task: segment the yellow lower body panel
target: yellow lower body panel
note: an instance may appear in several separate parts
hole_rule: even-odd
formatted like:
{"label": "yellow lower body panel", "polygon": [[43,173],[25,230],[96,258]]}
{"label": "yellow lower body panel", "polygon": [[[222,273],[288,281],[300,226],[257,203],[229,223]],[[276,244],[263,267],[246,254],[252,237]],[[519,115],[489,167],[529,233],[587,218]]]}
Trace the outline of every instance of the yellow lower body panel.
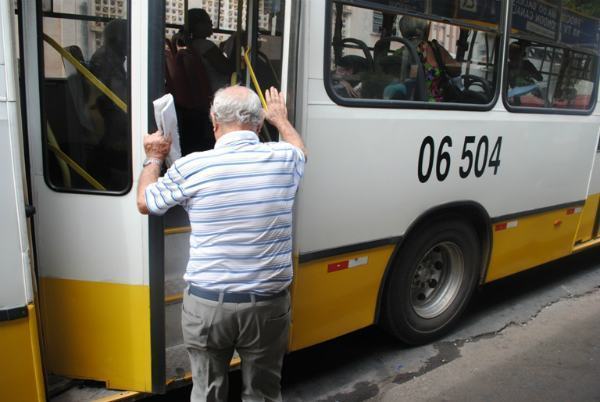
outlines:
{"label": "yellow lower body panel", "polygon": [[367,326],[374,323],[378,295],[385,269],[395,247],[391,245],[368,250],[356,252],[296,265],[297,269],[293,287],[292,316],[290,351],[301,349],[342,335]]}
{"label": "yellow lower body panel", "polygon": [[148,286],[119,284],[48,278],[41,278],[40,288],[47,368],[50,373],[75,378],[91,379],[105,382],[108,388],[147,392],[152,391],[151,370],[150,317],[150,299]]}
{"label": "yellow lower body panel", "polygon": [[34,305],[28,305],[28,317],[10,321],[0,322],[0,401],[23,402],[40,402],[45,401],[43,377],[38,334],[36,313]]}
{"label": "yellow lower body panel", "polygon": [[487,274],[486,283],[533,267],[567,255],[571,253],[574,239],[581,216],[580,209],[574,208],[565,208],[497,223],[492,226],[493,236],[493,248],[490,263]]}
{"label": "yellow lower body panel", "polygon": [[592,240],[594,227],[597,219],[598,207],[600,200],[600,194],[596,194],[588,197],[586,201],[582,211],[580,223],[577,231],[577,235],[575,239],[575,243],[583,243]]}

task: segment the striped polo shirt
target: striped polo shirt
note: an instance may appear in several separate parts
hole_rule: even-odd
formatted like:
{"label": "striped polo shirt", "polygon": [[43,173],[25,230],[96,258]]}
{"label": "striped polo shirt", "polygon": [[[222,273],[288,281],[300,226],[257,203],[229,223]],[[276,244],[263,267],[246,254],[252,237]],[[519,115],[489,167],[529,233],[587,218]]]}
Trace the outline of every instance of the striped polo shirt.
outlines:
{"label": "striped polo shirt", "polygon": [[182,205],[188,213],[191,225],[190,246],[190,255],[184,278],[187,282],[208,290],[231,292],[250,292],[258,294],[270,294],[279,292],[289,286],[293,277],[292,262],[292,208],[299,181],[303,174],[305,159],[301,150],[286,142],[260,143],[256,134],[250,131],[229,132],[218,139],[213,150],[190,154],[176,161],[158,181],[146,188],[146,205],[152,214],[164,214],[171,206]]}

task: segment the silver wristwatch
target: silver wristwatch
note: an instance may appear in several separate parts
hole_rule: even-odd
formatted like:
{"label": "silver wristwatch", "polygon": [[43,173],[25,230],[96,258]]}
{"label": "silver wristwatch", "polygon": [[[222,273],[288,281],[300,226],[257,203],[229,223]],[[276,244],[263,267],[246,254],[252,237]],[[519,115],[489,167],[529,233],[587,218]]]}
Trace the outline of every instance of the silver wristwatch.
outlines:
{"label": "silver wristwatch", "polygon": [[155,164],[159,166],[159,167],[162,166],[163,162],[163,161],[157,158],[146,158],[144,161],[142,166],[145,167],[151,164]]}

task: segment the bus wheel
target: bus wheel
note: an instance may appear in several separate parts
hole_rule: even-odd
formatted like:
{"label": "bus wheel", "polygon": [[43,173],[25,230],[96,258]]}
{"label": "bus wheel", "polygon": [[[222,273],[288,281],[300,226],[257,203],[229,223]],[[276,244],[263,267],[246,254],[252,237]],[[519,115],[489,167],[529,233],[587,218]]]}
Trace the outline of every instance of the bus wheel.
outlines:
{"label": "bus wheel", "polygon": [[464,310],[476,285],[480,264],[480,245],[475,231],[472,226],[458,219],[434,220],[423,226],[417,234],[406,240],[401,249],[388,281],[383,306],[383,323],[392,335],[405,342],[414,345],[428,343],[446,333]]}

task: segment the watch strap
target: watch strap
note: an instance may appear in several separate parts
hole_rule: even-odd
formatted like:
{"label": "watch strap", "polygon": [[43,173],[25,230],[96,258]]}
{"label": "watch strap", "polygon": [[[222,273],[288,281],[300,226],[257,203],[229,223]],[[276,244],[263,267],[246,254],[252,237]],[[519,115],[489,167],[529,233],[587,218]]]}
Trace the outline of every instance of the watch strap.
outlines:
{"label": "watch strap", "polygon": [[162,167],[163,162],[161,159],[155,158],[146,158],[143,163],[143,167],[145,167],[151,164],[155,164],[160,167],[161,165]]}

